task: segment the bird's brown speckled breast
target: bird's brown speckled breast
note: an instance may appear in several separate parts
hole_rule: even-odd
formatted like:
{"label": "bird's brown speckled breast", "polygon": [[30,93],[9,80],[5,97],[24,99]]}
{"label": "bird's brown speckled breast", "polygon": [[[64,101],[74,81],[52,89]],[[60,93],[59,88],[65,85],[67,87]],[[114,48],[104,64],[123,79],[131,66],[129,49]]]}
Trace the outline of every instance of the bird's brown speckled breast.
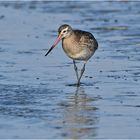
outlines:
{"label": "bird's brown speckled breast", "polygon": [[77,54],[81,52],[82,50],[83,49],[79,46],[79,42],[75,40],[74,36],[71,36],[62,40],[62,46],[65,53],[71,58],[75,58]]}

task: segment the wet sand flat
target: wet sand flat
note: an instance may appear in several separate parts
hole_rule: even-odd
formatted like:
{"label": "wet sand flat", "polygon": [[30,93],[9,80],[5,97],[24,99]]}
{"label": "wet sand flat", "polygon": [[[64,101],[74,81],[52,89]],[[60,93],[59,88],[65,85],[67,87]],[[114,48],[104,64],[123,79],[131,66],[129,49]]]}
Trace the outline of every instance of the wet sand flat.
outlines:
{"label": "wet sand flat", "polygon": [[[117,2],[110,1],[94,2],[61,2],[33,1],[7,2],[1,1],[0,4],[0,138],[14,139],[19,138],[40,139],[44,138],[92,139],[136,139],[140,138],[140,23],[140,1],[123,1]],[[57,35],[57,30],[60,25],[65,23],[69,24],[74,28],[88,31],[94,34],[99,44],[99,48],[87,64],[86,70],[82,79],[82,85],[79,87],[73,86],[76,81],[76,78],[71,59],[67,58],[63,51],[60,43],[47,58],[44,56],[54,41]],[[81,62],[77,64],[81,67]]]}

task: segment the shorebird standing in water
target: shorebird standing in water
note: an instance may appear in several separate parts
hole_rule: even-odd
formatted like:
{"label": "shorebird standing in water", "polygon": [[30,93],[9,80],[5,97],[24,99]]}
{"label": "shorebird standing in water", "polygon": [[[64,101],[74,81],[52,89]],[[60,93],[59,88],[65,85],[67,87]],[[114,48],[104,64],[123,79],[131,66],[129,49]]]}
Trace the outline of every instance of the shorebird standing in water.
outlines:
{"label": "shorebird standing in water", "polygon": [[[45,56],[47,56],[51,51],[59,42],[61,39],[62,41],[62,46],[64,51],[67,55],[69,57],[72,59],[73,59],[74,68],[76,73],[77,80],[77,86],[81,85],[80,84],[80,81],[85,70],[85,66],[87,62],[93,55],[97,49],[98,47],[98,43],[92,34],[89,32],[84,31],[80,30],[73,30],[72,27],[66,24],[62,25],[61,25],[58,30],[58,36],[56,40],[52,46],[48,51]],[[79,75],[75,60],[83,61],[84,63],[80,73],[80,75]]]}

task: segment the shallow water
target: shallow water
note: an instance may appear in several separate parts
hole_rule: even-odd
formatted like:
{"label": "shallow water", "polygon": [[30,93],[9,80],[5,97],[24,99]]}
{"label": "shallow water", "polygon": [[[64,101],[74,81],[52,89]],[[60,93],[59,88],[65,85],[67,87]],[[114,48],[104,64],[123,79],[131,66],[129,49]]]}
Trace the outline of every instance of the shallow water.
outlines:
{"label": "shallow water", "polygon": [[[140,28],[140,2],[128,2],[130,1],[114,2],[108,2],[21,2],[0,2],[0,91],[0,138],[67,138],[72,139],[93,138],[140,138],[140,87],[139,89],[140,81]],[[51,46],[57,35],[57,28],[64,23],[68,23],[74,28],[86,30],[93,33],[99,43],[99,48],[95,54],[90,60],[87,65],[85,73],[83,77],[81,87],[72,86],[76,83],[76,77],[73,69],[73,65],[71,59],[67,58],[62,49],[60,43],[48,57],[44,56],[48,48]]]}

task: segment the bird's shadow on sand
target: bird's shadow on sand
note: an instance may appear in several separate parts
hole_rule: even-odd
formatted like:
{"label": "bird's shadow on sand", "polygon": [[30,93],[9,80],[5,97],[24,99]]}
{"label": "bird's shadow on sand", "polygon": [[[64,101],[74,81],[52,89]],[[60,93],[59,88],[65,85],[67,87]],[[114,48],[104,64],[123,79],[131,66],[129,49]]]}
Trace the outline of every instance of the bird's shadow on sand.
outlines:
{"label": "bird's shadow on sand", "polygon": [[[87,135],[89,137],[93,137],[97,136],[97,126],[99,122],[99,118],[96,114],[97,111],[98,113],[98,107],[93,103],[100,99],[99,97],[91,96],[87,94],[83,86],[82,86],[77,87],[77,84],[68,84],[68,86],[76,86],[75,90],[66,96],[67,98],[67,100],[62,102],[62,100],[60,105],[63,106],[64,111],[63,118],[63,122],[65,122],[63,133],[65,134],[65,138],[79,139],[82,138],[83,135]],[[83,85],[83,83],[81,84]]]}

